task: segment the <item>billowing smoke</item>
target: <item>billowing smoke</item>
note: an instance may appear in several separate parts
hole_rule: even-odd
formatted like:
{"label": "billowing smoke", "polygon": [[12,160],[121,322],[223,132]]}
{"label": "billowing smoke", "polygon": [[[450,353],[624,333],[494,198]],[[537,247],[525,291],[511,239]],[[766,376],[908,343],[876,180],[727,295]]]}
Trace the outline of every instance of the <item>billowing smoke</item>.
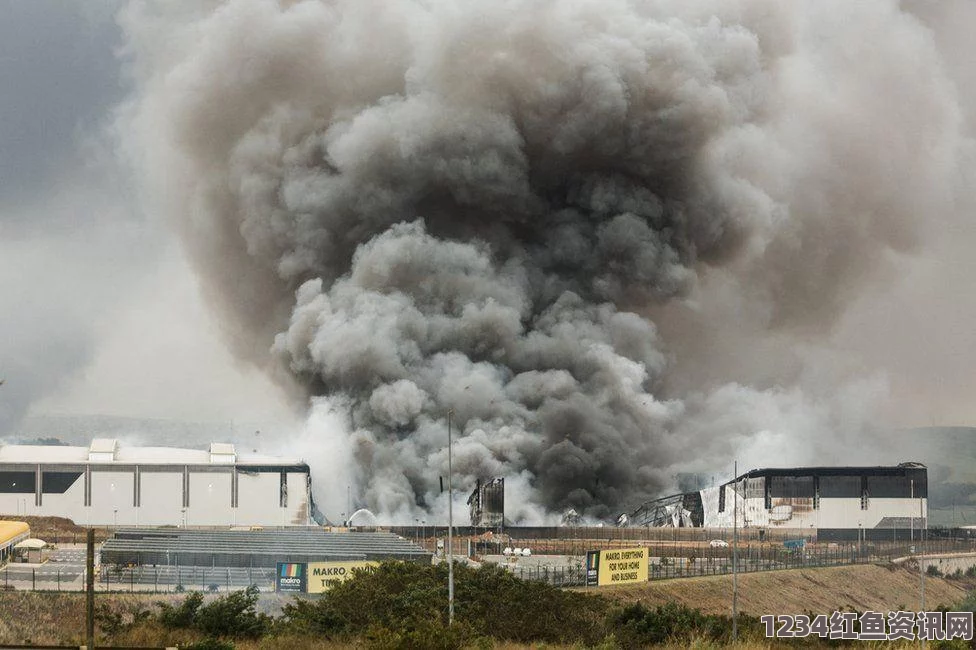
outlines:
{"label": "billowing smoke", "polygon": [[[726,467],[737,453],[801,461],[821,456],[833,436],[862,436],[884,382],[830,378],[823,394],[806,394],[795,376],[755,371],[771,361],[739,358],[766,334],[791,343],[816,340],[864,287],[875,286],[896,254],[911,251],[949,214],[960,179],[961,110],[928,31],[893,1],[834,2],[571,0],[348,0],[289,2],[237,0],[214,5],[135,3],[122,15],[138,89],[120,118],[155,207],[173,216],[234,349],[313,396],[310,426],[313,468],[338,513],[350,483],[359,503],[400,521],[443,507],[438,478],[445,475],[448,417],[454,427],[456,480],[467,489],[477,477],[508,476],[510,519],[538,519],[570,507],[590,517],[608,517],[674,485],[676,473]],[[667,339],[654,324],[668,322]]]}

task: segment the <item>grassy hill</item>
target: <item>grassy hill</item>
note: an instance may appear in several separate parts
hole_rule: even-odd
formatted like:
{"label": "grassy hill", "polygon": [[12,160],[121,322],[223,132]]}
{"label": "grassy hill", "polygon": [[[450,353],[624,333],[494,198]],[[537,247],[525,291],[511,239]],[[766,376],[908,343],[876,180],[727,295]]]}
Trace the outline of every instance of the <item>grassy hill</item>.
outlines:
{"label": "grassy hill", "polygon": [[[904,568],[872,565],[789,570],[738,575],[739,611],[754,615],[814,612],[828,614],[836,610],[863,610],[887,611],[900,608],[919,610],[919,575]],[[650,607],[675,601],[710,614],[729,614],[731,610],[731,576],[707,576],[707,577],[649,582],[643,585],[601,588],[600,593],[620,602],[640,602]],[[926,576],[926,609],[933,609],[941,605],[950,606],[964,599],[966,588],[958,582]]]}

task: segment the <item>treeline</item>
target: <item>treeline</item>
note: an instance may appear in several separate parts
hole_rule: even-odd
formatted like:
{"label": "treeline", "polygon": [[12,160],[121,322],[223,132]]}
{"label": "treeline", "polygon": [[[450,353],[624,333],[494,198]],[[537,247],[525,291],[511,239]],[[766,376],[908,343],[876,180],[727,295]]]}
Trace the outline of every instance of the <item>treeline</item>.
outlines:
{"label": "treeline", "polygon": [[[189,594],[178,605],[159,603],[154,611],[99,612],[101,630],[114,642],[180,642],[200,650],[230,650],[242,642],[250,647],[257,641],[261,647],[305,647],[326,642],[338,647],[355,646],[382,649],[429,649],[490,648],[499,643],[558,644],[614,650],[632,650],[666,643],[680,647],[728,644],[732,639],[732,622],[729,616],[711,615],[673,603],[655,607],[634,604],[622,606],[596,594],[561,590],[542,583],[522,581],[501,568],[487,565],[476,570],[459,564],[455,568],[455,624],[448,626],[446,565],[430,566],[402,563],[384,563],[374,573],[360,573],[316,599],[296,599],[285,606],[281,616],[272,618],[257,611],[258,593],[254,587],[205,602],[202,594]],[[764,628],[756,617],[738,616],[738,638],[764,643]],[[835,643],[815,637],[791,643],[817,647]]]}

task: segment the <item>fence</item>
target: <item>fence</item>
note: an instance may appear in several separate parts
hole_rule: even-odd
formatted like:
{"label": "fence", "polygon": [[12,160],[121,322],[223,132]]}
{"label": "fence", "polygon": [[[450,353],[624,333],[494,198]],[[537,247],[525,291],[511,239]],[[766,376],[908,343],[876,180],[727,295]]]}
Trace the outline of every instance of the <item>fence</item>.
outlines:
{"label": "fence", "polygon": [[[237,590],[253,585],[264,591],[273,591],[275,587],[274,568],[221,568],[168,566],[164,567],[120,567],[105,565],[98,571],[95,583],[96,591],[111,592],[148,592],[157,593],[191,591],[220,592]],[[8,566],[0,572],[0,591],[28,590],[33,591],[83,591],[85,582],[85,572],[41,567],[20,568],[15,566]]]}
{"label": "fence", "polygon": [[[737,572],[744,573],[790,569],[837,566],[860,564],[884,563],[916,553],[927,555],[962,553],[976,553],[976,542],[972,540],[937,539],[914,544],[865,542],[844,544],[812,544],[797,548],[786,548],[782,545],[764,544],[740,544],[736,556]],[[732,547],[696,547],[678,542],[668,545],[650,543],[638,544],[631,542],[631,546],[648,546],[650,555],[649,580],[684,578],[730,574],[732,570]],[[580,562],[565,566],[529,566],[507,565],[509,570],[522,579],[543,581],[556,586],[584,586],[586,582],[585,570]],[[620,543],[610,542],[605,546],[598,545],[588,550],[601,550],[624,547]],[[533,547],[534,562],[545,562],[539,551]]]}
{"label": "fence", "polygon": [[[653,580],[730,574],[732,567],[732,547],[712,546],[688,540],[646,540],[604,539],[600,540],[533,540],[522,545],[532,549],[532,559],[518,558],[515,564],[506,563],[506,568],[522,579],[546,582],[558,587],[585,586],[584,554],[588,550],[602,550],[646,545],[649,551],[649,578]],[[785,548],[782,543],[740,542],[737,553],[737,571],[743,573],[789,569],[889,562],[916,553],[930,555],[961,553],[976,553],[976,540],[939,538],[910,545],[903,542],[806,543],[802,548]],[[263,591],[273,591],[275,575],[272,568],[178,566],[170,565],[123,567],[114,565],[102,565],[97,574],[96,589],[100,591],[158,593],[188,591],[223,592],[254,585]],[[38,567],[21,567],[15,564],[0,570],[0,590],[79,591],[84,588],[84,571],[58,568],[49,563]],[[502,554],[503,548],[499,543],[479,541],[470,548],[478,554]],[[559,566],[547,561],[550,554],[573,556],[572,562]],[[459,540],[454,549],[458,557],[466,555],[468,540]],[[519,546],[519,542],[509,541],[506,545]]]}

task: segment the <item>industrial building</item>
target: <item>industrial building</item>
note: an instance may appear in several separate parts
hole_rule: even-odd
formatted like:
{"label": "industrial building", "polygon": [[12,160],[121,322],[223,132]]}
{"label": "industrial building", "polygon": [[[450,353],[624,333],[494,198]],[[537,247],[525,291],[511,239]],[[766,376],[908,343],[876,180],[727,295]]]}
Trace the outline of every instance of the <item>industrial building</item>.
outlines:
{"label": "industrial building", "polygon": [[30,531],[29,526],[26,522],[12,521],[0,521],[0,567],[8,562],[13,550],[14,546],[30,537]]}
{"label": "industrial building", "polygon": [[66,517],[81,525],[110,526],[281,526],[310,524],[313,507],[308,464],[300,460],[266,456],[239,456],[232,444],[212,443],[208,450],[122,446],[117,439],[94,439],[89,447],[0,445],[0,514]]}
{"label": "industrial building", "polygon": [[478,480],[475,488],[467,501],[470,517],[471,526],[477,528],[481,527],[488,528],[501,528],[504,524],[504,477],[497,477],[484,482]]}
{"label": "industrial building", "polygon": [[820,539],[910,539],[927,525],[927,468],[919,463],[907,462],[894,466],[864,467],[820,467],[755,469],[719,486],[666,497],[646,503],[624,519],[632,526],[731,528],[735,525],[745,528],[772,529],[794,529],[814,532]]}
{"label": "industrial building", "polygon": [[102,564],[146,566],[178,566],[256,568],[274,569],[277,563],[367,560],[397,560],[429,564],[433,554],[390,532],[331,532],[314,527],[305,529],[248,531],[225,530],[219,531],[172,529],[134,529],[120,530],[101,547],[100,557]]}

